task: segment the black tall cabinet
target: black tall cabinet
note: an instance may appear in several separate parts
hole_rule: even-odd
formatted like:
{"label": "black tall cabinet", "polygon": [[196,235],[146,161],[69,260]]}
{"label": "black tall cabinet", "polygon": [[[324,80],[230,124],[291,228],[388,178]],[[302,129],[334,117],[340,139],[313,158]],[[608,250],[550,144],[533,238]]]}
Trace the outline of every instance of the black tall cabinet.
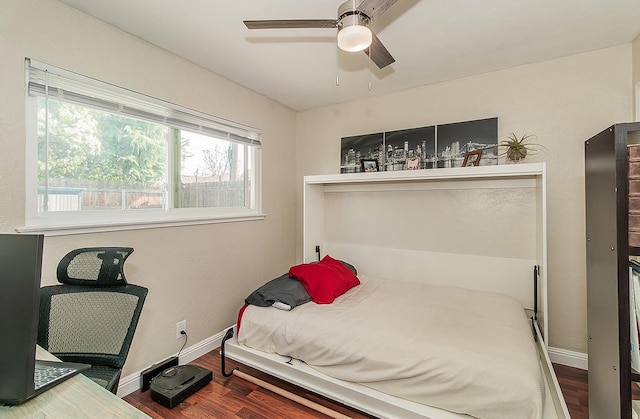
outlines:
{"label": "black tall cabinet", "polygon": [[629,257],[640,255],[640,247],[630,247],[629,242],[629,208],[630,188],[628,146],[640,144],[640,122],[616,124],[585,141],[586,250],[587,272],[589,399],[589,413],[591,419],[631,418],[632,406],[631,395],[632,383],[640,381],[640,373],[631,370],[630,340]]}

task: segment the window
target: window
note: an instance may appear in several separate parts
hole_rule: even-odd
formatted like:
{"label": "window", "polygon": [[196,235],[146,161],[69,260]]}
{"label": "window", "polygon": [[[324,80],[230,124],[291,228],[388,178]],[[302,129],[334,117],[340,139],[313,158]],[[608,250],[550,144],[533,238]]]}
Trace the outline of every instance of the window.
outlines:
{"label": "window", "polygon": [[27,60],[27,203],[26,226],[19,231],[109,230],[115,228],[138,228],[158,224],[185,224],[260,218],[260,132],[255,129],[197,112],[31,60]]}

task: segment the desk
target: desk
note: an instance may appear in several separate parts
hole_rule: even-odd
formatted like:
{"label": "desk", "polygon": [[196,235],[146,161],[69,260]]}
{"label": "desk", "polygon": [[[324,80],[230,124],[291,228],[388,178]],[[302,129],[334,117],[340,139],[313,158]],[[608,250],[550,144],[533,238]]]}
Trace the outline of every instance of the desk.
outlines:
{"label": "desk", "polygon": [[[84,376],[80,374],[54,387],[40,395],[18,406],[0,406],[0,417],[5,418],[96,418],[148,418],[150,417]],[[42,360],[57,360],[54,356],[37,346],[36,358]]]}

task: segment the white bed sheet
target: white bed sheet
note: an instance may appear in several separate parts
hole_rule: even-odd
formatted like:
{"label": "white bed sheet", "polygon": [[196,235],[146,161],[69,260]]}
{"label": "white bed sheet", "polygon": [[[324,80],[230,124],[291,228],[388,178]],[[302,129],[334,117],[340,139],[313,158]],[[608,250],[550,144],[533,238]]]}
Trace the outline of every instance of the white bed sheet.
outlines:
{"label": "white bed sheet", "polygon": [[362,283],[328,305],[308,303],[289,311],[251,306],[244,311],[238,337],[239,343],[266,352],[275,353],[300,359],[316,370],[338,379],[357,382],[382,392],[424,404],[480,418],[541,418],[543,409],[544,385],[530,324],[521,305],[509,297],[500,294],[443,286],[436,286],[412,282],[392,281],[360,276]]}

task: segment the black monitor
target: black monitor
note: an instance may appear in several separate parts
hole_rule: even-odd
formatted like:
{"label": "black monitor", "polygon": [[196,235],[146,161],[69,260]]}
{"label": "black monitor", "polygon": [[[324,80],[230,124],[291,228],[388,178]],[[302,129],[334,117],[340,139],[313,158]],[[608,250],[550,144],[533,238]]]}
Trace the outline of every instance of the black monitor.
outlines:
{"label": "black monitor", "polygon": [[34,380],[35,356],[38,324],[39,302],[44,235],[12,234],[0,234],[0,334],[2,342],[0,346],[0,400],[20,400],[28,397],[34,393]]}

